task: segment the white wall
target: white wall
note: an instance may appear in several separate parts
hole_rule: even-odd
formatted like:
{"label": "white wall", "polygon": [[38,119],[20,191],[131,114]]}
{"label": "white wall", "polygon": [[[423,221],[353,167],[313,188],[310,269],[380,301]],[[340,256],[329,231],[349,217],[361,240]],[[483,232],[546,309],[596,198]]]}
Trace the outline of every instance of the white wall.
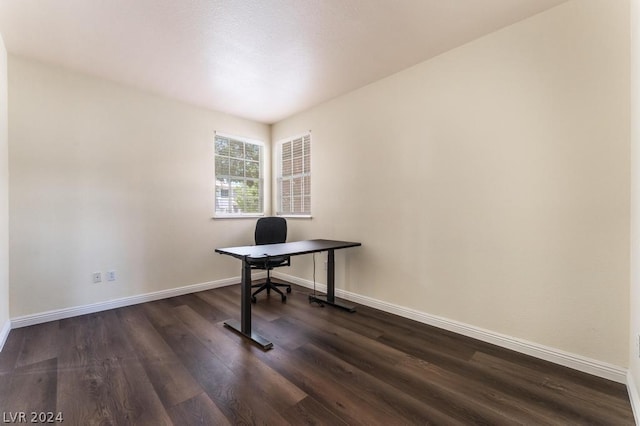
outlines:
{"label": "white wall", "polygon": [[631,7],[631,107],[631,201],[631,273],[630,308],[629,361],[629,383],[636,420],[640,420],[638,387],[640,383],[640,273],[640,0],[631,0]]}
{"label": "white wall", "polygon": [[[112,83],[9,55],[10,126],[9,135],[10,193],[10,240],[11,316],[16,317],[223,279],[240,275],[240,266],[236,260],[213,253],[215,248],[252,242],[255,220],[213,220],[213,140],[215,131],[269,141],[269,126],[240,119],[169,100]],[[91,272],[117,270],[117,282],[92,284]]]}
{"label": "white wall", "polygon": [[9,188],[8,157],[8,105],[7,82],[7,54],[1,34],[0,37],[0,349],[1,349],[9,329],[9,262],[8,243],[9,239],[8,234],[8,192]]}
{"label": "white wall", "polygon": [[[336,284],[347,291],[626,368],[628,363],[629,231],[629,1],[578,0],[560,6],[276,124],[272,131],[273,141],[311,129],[313,137],[313,220],[290,221],[292,237],[323,237],[362,241],[363,247],[339,253]],[[311,280],[310,260],[296,259],[291,274]]]}

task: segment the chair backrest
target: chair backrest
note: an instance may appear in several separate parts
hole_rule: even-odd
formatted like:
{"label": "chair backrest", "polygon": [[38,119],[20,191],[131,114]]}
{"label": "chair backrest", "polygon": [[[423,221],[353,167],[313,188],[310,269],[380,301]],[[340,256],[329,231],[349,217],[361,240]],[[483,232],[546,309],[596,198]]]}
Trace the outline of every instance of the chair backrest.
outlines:
{"label": "chair backrest", "polygon": [[280,243],[286,242],[287,234],[287,223],[285,218],[279,217],[263,217],[258,219],[255,230],[255,244],[258,245]]}

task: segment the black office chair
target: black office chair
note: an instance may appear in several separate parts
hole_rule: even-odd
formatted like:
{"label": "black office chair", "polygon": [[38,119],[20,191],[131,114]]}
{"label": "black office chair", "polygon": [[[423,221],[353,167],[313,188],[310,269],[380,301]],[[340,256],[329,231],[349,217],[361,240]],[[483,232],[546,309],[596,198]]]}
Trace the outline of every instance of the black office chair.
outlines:
{"label": "black office chair", "polygon": [[[286,287],[286,292],[291,294],[291,285],[275,283],[271,280],[270,272],[274,267],[290,266],[290,256],[276,256],[263,259],[249,260],[252,269],[261,269],[267,271],[267,278],[264,284],[260,284],[252,285],[252,287],[258,287],[258,289],[252,293],[251,300],[255,304],[257,302],[255,295],[265,290],[270,294],[271,289],[281,295],[282,302],[286,302],[286,295],[277,287]],[[286,219],[279,217],[264,217],[257,220],[255,231],[255,244],[258,245],[280,243],[286,242],[287,232],[287,224]]]}

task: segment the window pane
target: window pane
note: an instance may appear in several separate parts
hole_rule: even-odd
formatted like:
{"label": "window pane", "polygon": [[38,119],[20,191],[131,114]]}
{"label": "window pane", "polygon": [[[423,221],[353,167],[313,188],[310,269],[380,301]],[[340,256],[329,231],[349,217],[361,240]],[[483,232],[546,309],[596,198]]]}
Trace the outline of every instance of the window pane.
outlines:
{"label": "window pane", "polygon": [[303,161],[303,166],[304,170],[302,170],[306,173],[309,173],[311,168],[310,166],[311,160],[311,159],[310,155],[305,155]]}
{"label": "window pane", "polygon": [[215,199],[216,212],[229,213],[231,212],[230,193],[230,185],[228,180],[224,179],[216,179],[216,201]]}
{"label": "window pane", "polygon": [[261,148],[259,145],[251,144],[247,143],[246,145],[245,143],[245,158],[249,160],[258,161],[260,160],[260,152]]}
{"label": "window pane", "polygon": [[302,203],[302,197],[293,197],[293,200],[292,213],[301,213],[303,212]]}
{"label": "window pane", "polygon": [[244,164],[245,164],[243,160],[231,159],[230,162],[230,174],[231,176],[240,177],[244,177]]}
{"label": "window pane", "polygon": [[294,178],[292,184],[292,194],[295,196],[299,196],[303,194],[303,178]]}
{"label": "window pane", "polygon": [[216,156],[215,161],[215,171],[216,177],[229,175],[229,159],[226,157]]}
{"label": "window pane", "polygon": [[311,195],[311,176],[305,176],[304,179],[304,189],[303,194],[309,196]]}
{"label": "window pane", "polygon": [[299,157],[303,155],[303,143],[302,138],[293,141],[293,156],[295,157]]}
{"label": "window pane", "polygon": [[305,155],[310,155],[310,135],[305,135],[304,140],[304,151]]}
{"label": "window pane", "polygon": [[260,204],[259,184],[258,181],[251,180],[247,180],[245,186],[242,200],[238,202],[243,212],[250,213],[256,213],[261,211]]}
{"label": "window pane", "polygon": [[283,197],[282,200],[282,205],[281,207],[282,213],[291,213],[291,206],[290,208],[291,202],[291,198],[289,197]]}
{"label": "window pane", "polygon": [[218,154],[227,156],[229,152],[229,140],[226,138],[224,138],[216,136],[215,141],[215,153]]}
{"label": "window pane", "polygon": [[282,176],[291,176],[291,157],[292,159],[291,146],[292,146],[291,142],[287,142],[282,144],[282,160],[281,165],[282,169]]}
{"label": "window pane", "polygon": [[283,161],[286,161],[291,159],[292,155],[291,149],[292,147],[292,143],[290,142],[286,142],[282,144],[282,157]]}
{"label": "window pane", "polygon": [[283,197],[290,197],[291,195],[291,181],[289,180],[283,180],[281,184],[281,192]]}
{"label": "window pane", "polygon": [[294,175],[303,173],[303,161],[302,157],[294,157],[293,162],[293,167],[292,174],[294,174]]}
{"label": "window pane", "polygon": [[259,166],[259,162],[255,161],[246,161],[245,163],[245,167],[246,177],[253,178],[259,178],[260,176],[259,174],[260,170]]}
{"label": "window pane", "polygon": [[244,158],[244,142],[233,140],[231,140],[230,147],[230,156],[233,157],[240,158]]}
{"label": "window pane", "polygon": [[288,160],[284,160],[282,164],[282,176],[286,177],[292,175],[292,164],[290,159]]}
{"label": "window pane", "polygon": [[233,202],[236,212],[240,213],[244,211],[245,203],[246,186],[244,180],[232,180],[233,196]]}
{"label": "window pane", "polygon": [[259,184],[257,181],[249,180],[232,180],[231,184],[233,191],[233,202],[234,212],[239,213],[256,213],[260,212],[260,204]]}

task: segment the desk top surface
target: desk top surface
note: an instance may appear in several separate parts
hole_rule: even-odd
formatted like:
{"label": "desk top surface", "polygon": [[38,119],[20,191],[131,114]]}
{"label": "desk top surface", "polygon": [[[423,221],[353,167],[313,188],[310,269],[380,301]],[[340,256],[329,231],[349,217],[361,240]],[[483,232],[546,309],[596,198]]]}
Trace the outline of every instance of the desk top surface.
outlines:
{"label": "desk top surface", "polygon": [[216,249],[215,252],[232,256],[238,258],[248,257],[254,259],[275,256],[291,256],[307,254],[324,251],[360,246],[362,243],[319,239],[299,241],[274,244],[243,246]]}

